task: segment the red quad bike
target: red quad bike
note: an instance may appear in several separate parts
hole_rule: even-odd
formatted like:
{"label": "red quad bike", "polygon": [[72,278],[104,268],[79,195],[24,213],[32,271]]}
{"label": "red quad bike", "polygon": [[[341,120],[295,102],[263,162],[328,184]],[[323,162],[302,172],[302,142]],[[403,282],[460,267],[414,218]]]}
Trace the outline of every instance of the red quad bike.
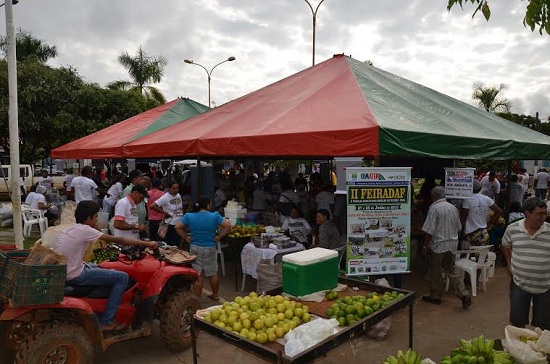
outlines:
{"label": "red quad bike", "polygon": [[114,269],[128,273],[129,277],[129,285],[122,298],[115,321],[128,324],[131,328],[123,332],[102,333],[97,313],[104,312],[110,287],[94,286],[66,287],[63,301],[59,303],[18,307],[11,306],[7,299],[0,297],[0,362],[14,362],[18,364],[41,364],[45,363],[60,364],[85,364],[92,363],[96,352],[106,350],[110,345],[122,341],[151,335],[153,320],[158,319],[160,323],[160,331],[163,340],[170,350],[179,351],[191,346],[191,319],[198,307],[198,300],[192,293],[192,285],[198,277],[197,272],[188,266],[171,264],[163,259],[157,252],[150,254],[136,246],[122,249],[117,261],[106,261],[98,265],[103,268]]}

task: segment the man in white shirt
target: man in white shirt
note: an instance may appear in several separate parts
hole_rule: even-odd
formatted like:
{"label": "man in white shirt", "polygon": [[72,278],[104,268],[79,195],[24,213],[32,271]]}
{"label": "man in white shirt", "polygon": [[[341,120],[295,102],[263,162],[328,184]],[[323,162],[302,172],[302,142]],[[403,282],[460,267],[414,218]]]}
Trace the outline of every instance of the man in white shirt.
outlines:
{"label": "man in white shirt", "polygon": [[93,174],[92,166],[85,166],[81,172],[81,176],[75,177],[71,183],[71,187],[72,193],[75,199],[77,204],[82,201],[94,201],[94,193],[98,187],[97,185],[91,178]]}
{"label": "man in white shirt", "polygon": [[527,195],[529,190],[530,175],[527,172],[525,168],[520,168],[519,171],[518,180],[522,185],[524,187],[525,195]]}
{"label": "man in white shirt", "polygon": [[126,237],[135,239],[139,239],[139,233],[146,230],[146,224],[139,224],[138,212],[137,205],[145,200],[145,198],[149,198],[148,192],[144,185],[135,185],[129,194],[119,200],[115,206],[114,227],[114,235],[118,237]]}
{"label": "man in white shirt", "polygon": [[550,174],[544,169],[542,169],[536,174],[534,182],[535,192],[535,196],[540,198],[541,199],[545,200],[547,196],[549,185],[550,187]]}
{"label": "man in white shirt", "polygon": [[330,214],[330,219],[333,220],[334,207],[335,203],[335,197],[333,191],[333,185],[329,184],[323,188],[323,190],[318,193],[315,197],[315,209],[317,210],[322,209],[326,209]]}
{"label": "man in white shirt", "polygon": [[481,183],[481,194],[485,195],[489,197],[494,200],[499,193],[501,187],[499,182],[496,178],[496,174],[494,171],[490,171],[487,175],[482,178]]}
{"label": "man in white shirt", "polygon": [[467,246],[463,248],[467,248],[471,245],[479,246],[480,245],[484,245],[488,242],[489,236],[487,229],[487,219],[490,209],[494,212],[491,218],[492,221],[497,221],[499,217],[503,215],[502,211],[494,201],[494,200],[480,193],[481,189],[481,183],[474,179],[473,186],[474,195],[468,199],[464,199],[461,212],[461,219],[462,229]]}
{"label": "man in white shirt", "polygon": [[431,270],[430,295],[421,296],[423,301],[434,304],[441,304],[442,297],[444,292],[444,282],[442,278],[442,271],[450,278],[453,291],[461,300],[464,308],[468,308],[471,304],[471,298],[464,285],[463,281],[455,271],[455,253],[457,249],[458,241],[458,235],[461,228],[461,224],[458,210],[455,206],[446,201],[445,196],[445,189],[440,186],[436,186],[431,191],[431,199],[433,202],[430,207],[424,224],[422,230],[427,234],[428,248],[428,253]]}
{"label": "man in white shirt", "polygon": [[63,184],[68,198],[72,200],[74,198],[72,193],[71,184],[72,186],[72,181],[75,177],[73,173],[72,169],[65,169],[65,175]]}
{"label": "man in white shirt", "polygon": [[[130,171],[129,176],[130,184],[121,192],[120,198],[124,197],[130,193],[135,185],[144,185],[145,181],[144,178],[145,174],[138,169]],[[138,214],[140,224],[146,224],[147,220],[147,213],[145,201],[141,201],[141,202],[137,204]]]}
{"label": "man in white shirt", "polygon": [[41,174],[42,176],[38,178],[38,185],[46,188],[46,194],[50,196],[52,192],[53,180],[46,169],[42,169]]}

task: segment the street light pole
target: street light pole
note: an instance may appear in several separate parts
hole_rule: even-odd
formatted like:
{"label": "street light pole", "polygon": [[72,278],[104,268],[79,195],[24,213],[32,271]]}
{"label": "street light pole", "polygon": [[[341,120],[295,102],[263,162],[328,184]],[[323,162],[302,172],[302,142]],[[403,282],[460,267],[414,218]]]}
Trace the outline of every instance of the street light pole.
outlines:
{"label": "street light pole", "polygon": [[11,174],[10,185],[13,208],[13,221],[15,242],[18,249],[23,249],[23,237],[21,207],[21,192],[19,182],[20,178],[20,174],[18,117],[17,82],[16,43],[14,22],[13,19],[13,4],[17,4],[18,0],[12,1],[8,0],[3,4],[5,5],[7,54],[8,72],[9,102],[9,134]]}
{"label": "street light pole", "polygon": [[230,62],[235,60],[236,59],[234,56],[230,56],[232,57],[228,57],[225,61],[220,62],[211,68],[210,71],[202,65],[195,62],[193,60],[185,59],[184,60],[185,63],[196,65],[202,68],[206,71],[208,79],[208,103],[209,109],[211,106],[211,75],[214,69],[218,66],[226,62]]}
{"label": "street light pole", "polygon": [[313,49],[312,54],[312,66],[316,65],[315,64],[315,51],[316,31],[316,20],[317,12],[320,6],[324,1],[325,0],[321,0],[317,6],[314,11],[313,7],[309,1],[310,0],[305,0],[311,10],[312,14],[312,20],[313,26],[312,33],[313,31],[312,40],[313,45],[312,47]]}

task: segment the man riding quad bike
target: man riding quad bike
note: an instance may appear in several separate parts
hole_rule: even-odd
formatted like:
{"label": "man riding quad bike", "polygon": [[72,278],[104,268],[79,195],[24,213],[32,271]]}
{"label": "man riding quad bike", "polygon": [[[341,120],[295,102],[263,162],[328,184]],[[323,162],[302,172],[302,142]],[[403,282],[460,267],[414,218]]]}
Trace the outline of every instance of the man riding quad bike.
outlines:
{"label": "man riding quad bike", "polygon": [[[134,245],[121,251],[117,259],[100,263],[98,270],[112,270],[129,277],[112,322],[102,321],[107,310],[113,285],[71,285],[76,280],[68,280],[63,299],[60,303],[23,306],[16,306],[5,297],[0,296],[0,353],[2,361],[29,364],[55,363],[78,364],[92,363],[96,352],[103,351],[116,342],[151,335],[153,322],[157,318],[160,322],[160,332],[165,343],[171,350],[180,351],[191,345],[191,319],[198,306],[198,300],[192,293],[191,287],[198,277],[197,272],[185,265],[176,265],[169,262],[159,255],[157,250],[153,253],[145,253],[142,245],[121,241],[122,245]],[[142,242],[145,246],[156,247],[156,243]],[[120,238],[111,237],[106,240],[119,240]]]}

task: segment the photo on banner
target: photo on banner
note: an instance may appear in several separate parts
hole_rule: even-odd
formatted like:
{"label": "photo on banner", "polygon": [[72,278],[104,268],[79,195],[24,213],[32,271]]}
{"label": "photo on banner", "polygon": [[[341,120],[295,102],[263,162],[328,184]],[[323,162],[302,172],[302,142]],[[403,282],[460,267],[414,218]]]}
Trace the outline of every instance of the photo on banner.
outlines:
{"label": "photo on banner", "polygon": [[346,169],[347,215],[348,226],[347,257],[347,274],[351,276],[356,275],[374,275],[383,274],[406,273],[410,272],[411,194],[411,167],[352,167]]}

